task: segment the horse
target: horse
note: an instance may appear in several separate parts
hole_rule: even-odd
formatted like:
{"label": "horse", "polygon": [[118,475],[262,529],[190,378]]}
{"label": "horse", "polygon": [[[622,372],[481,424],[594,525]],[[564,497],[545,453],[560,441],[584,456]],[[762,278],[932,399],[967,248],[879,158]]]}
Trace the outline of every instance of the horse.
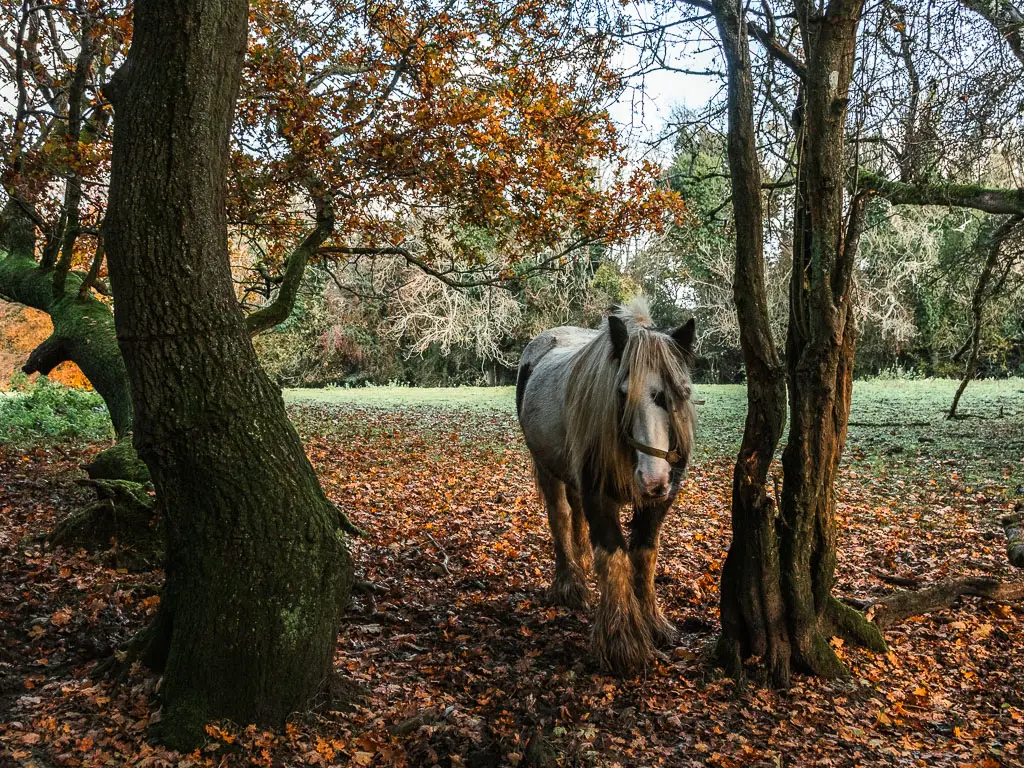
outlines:
{"label": "horse", "polygon": [[[555,552],[555,572],[550,594],[555,602],[571,608],[586,608],[592,603],[585,577],[592,565],[596,570],[600,592],[592,634],[592,648],[602,667],[618,675],[644,668],[657,646],[671,646],[679,636],[658,605],[654,580],[662,524],[679,491],[692,449],[696,422],[690,373],[694,358],[695,320],[665,333],[653,327],[646,302],[641,297],[612,311],[596,330],[563,325],[540,333],[525,348],[519,365],[516,392],[517,416],[533,461],[536,485],[545,504]],[[633,510],[628,545],[620,522],[619,511],[628,502]]]}

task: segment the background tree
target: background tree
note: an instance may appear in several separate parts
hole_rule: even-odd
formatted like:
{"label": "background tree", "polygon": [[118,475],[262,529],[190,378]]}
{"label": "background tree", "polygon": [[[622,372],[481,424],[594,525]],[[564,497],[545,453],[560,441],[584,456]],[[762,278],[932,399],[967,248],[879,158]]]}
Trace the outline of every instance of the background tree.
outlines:
{"label": "background tree", "polygon": [[[880,194],[898,202],[965,204],[995,213],[1014,213],[1012,192],[933,181],[938,173],[976,173],[992,151],[991,136],[976,115],[963,115],[961,105],[975,98],[990,118],[1017,82],[1000,74],[978,97],[930,103],[922,92],[920,67],[904,9],[883,5],[862,21],[866,32],[858,47],[857,31],[863,9],[856,3],[835,2],[819,5],[797,2],[792,7],[746,12],[732,4],[690,4],[714,13],[728,64],[731,198],[737,236],[736,280],[753,272],[743,253],[751,253],[755,219],[774,221],[760,206],[759,169],[775,167],[778,179],[794,174],[792,260],[786,358],[791,413],[778,526],[770,505],[761,505],[761,516],[747,515],[754,494],[734,493],[734,553],[723,574],[723,651],[734,672],[750,654],[759,659],[760,672],[785,683],[792,668],[833,676],[844,672],[826,640],[837,633],[876,648],[885,647],[877,630],[830,596],[835,564],[834,479],[846,434],[855,350],[854,276],[869,197]],[[776,402],[762,392],[772,373],[758,369],[758,382],[749,381],[751,413],[736,472],[763,492],[766,465],[751,460],[752,455],[770,463]],[[952,38],[958,6],[945,6],[946,20],[929,28],[945,30],[942,44],[958,49],[960,64],[975,55]],[[742,307],[736,285],[741,338],[745,328],[762,338],[768,330],[764,314]],[[892,182],[849,170],[867,162],[897,168],[906,181]],[[957,89],[977,75],[966,69],[932,88]],[[762,348],[743,341],[748,363],[753,348],[770,361],[771,336]],[[749,56],[746,39],[756,37],[763,51],[760,60]],[[961,135],[947,147],[942,137],[955,123]],[[763,286],[748,286],[758,303],[764,300]],[[892,113],[900,114],[900,132],[892,136]],[[792,40],[800,40],[799,56],[788,48]],[[909,98],[898,86],[910,82]]]}
{"label": "background tree", "polygon": [[[609,33],[618,20],[600,5],[516,3],[482,0],[462,3],[374,4],[335,2],[312,6],[267,0],[253,4],[241,98],[233,123],[228,205],[239,295],[252,315],[251,332],[266,330],[289,316],[306,264],[328,258],[336,265],[397,257],[453,287],[505,283],[510,289],[530,273],[562,268],[584,245],[627,239],[647,227],[658,227],[678,209],[676,195],[658,185],[655,166],[629,167],[605,106],[623,86],[612,64],[614,46]],[[121,61],[132,29],[130,11],[117,2],[25,2],[2,10],[6,36],[0,58],[17,86],[17,99],[3,111],[6,158],[3,177],[9,214],[28,218],[43,240],[35,264],[59,287],[68,271],[83,305],[102,315],[104,304],[90,301],[103,286],[102,223],[105,211],[111,111],[98,86]],[[96,366],[83,361],[119,419],[119,434],[130,427],[130,405],[118,364]],[[60,324],[90,335],[81,344],[51,343],[36,358],[49,364],[62,351],[114,350],[109,313],[101,323]],[[25,291],[13,275],[35,268],[23,256],[0,273],[0,294],[49,310],[58,303]],[[468,228],[485,231],[500,247],[482,248],[461,233]],[[458,243],[457,252],[431,247],[438,242]],[[112,371],[110,387],[95,371]]]}

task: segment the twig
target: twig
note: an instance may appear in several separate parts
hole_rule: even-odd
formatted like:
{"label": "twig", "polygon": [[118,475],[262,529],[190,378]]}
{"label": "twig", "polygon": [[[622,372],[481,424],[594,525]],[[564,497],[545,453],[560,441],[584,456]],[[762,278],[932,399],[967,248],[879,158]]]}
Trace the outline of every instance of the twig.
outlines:
{"label": "twig", "polygon": [[445,550],[429,532],[424,531],[425,535],[431,542],[443,557],[441,565],[442,568],[447,575],[451,576],[451,573],[448,567],[449,557]]}

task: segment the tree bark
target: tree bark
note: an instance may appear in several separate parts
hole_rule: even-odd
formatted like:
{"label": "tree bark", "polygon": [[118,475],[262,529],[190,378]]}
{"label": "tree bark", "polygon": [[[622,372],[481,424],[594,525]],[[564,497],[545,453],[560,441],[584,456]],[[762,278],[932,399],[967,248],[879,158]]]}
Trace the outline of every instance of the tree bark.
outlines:
{"label": "tree bark", "polygon": [[836,561],[835,478],[845,441],[850,408],[856,333],[853,309],[853,270],[864,214],[865,196],[855,195],[847,215],[844,203],[844,136],[846,109],[856,50],[856,36],[863,0],[832,0],[822,15],[808,0],[798,0],[797,9],[807,61],[801,129],[787,349],[790,402],[790,429],[783,457],[784,478],[782,499],[783,535],[780,550],[793,663],[798,669],[827,677],[843,675],[846,671],[827,641],[836,633],[879,651],[886,647],[876,627],[832,596]]}
{"label": "tree bark", "polygon": [[948,183],[907,183],[890,180],[861,168],[856,177],[856,187],[861,190],[869,190],[897,205],[905,204],[962,207],[970,208],[993,214],[1024,215],[1024,189],[1004,189]]}
{"label": "tree bark", "polygon": [[832,0],[823,14],[806,1],[796,3],[807,58],[798,113],[800,156],[797,183],[787,360],[791,430],[783,458],[784,480],[779,520],[765,490],[767,472],[785,420],[785,392],[780,363],[769,331],[763,276],[760,185],[753,118],[753,87],[741,6],[734,0],[716,0],[714,8],[729,68],[729,157],[737,235],[735,292],[748,380],[747,424],[734,476],[732,545],[723,570],[721,656],[731,674],[743,673],[742,658],[757,657],[759,675],[778,685],[787,685],[793,669],[831,677],[846,673],[827,640],[838,633],[880,651],[886,648],[878,629],[857,612],[832,597],[836,553],[834,481],[845,438],[850,405],[855,337],[852,305],[852,273],[864,215],[865,195],[855,195],[848,216],[844,212],[844,122],[862,0]]}
{"label": "tree bark", "polygon": [[719,659],[733,676],[742,675],[742,661],[752,656],[760,657],[767,675],[776,686],[789,683],[789,648],[781,588],[775,502],[765,491],[767,476],[786,418],[786,396],[784,371],[771,333],[764,280],[763,225],[760,164],[757,156],[753,109],[754,93],[742,5],[734,0],[714,0],[714,10],[727,61],[729,76],[728,109],[729,122],[728,153],[736,231],[734,293],[747,378],[747,413],[742,443],[734,470],[732,500],[732,542],[723,568],[721,588],[722,633],[718,648]]}
{"label": "tree bark", "polygon": [[116,112],[110,194],[105,234],[118,334],[136,409],[134,443],[149,467],[167,523],[167,573],[160,613],[139,653],[165,675],[161,693],[165,708],[158,735],[169,745],[188,748],[202,738],[204,723],[218,717],[241,723],[280,724],[290,713],[307,708],[330,676],[341,611],[351,585],[351,560],[339,527],[338,513],[324,495],[276,389],[259,366],[231,282],[224,201],[229,132],[246,44],[247,4],[244,0],[143,0],[136,4],[133,40],[128,57],[107,90]]}

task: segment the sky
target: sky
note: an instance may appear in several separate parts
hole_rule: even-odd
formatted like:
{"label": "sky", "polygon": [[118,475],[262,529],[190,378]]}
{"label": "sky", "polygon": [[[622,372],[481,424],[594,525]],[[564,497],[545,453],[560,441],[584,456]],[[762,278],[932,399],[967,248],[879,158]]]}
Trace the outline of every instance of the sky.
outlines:
{"label": "sky", "polygon": [[[719,78],[659,70],[646,74],[642,80],[627,88],[620,98],[609,110],[612,118],[623,131],[629,143],[642,151],[651,142],[664,134],[668,121],[679,108],[699,109],[715,96],[722,84]],[[717,69],[714,52],[693,52],[692,46],[668,44],[666,51],[666,63],[672,66],[694,70]],[[635,21],[649,21],[655,17],[649,2],[632,2],[622,10]],[[637,69],[637,50],[629,46],[623,46],[617,53],[616,64],[623,71],[632,71]]]}

